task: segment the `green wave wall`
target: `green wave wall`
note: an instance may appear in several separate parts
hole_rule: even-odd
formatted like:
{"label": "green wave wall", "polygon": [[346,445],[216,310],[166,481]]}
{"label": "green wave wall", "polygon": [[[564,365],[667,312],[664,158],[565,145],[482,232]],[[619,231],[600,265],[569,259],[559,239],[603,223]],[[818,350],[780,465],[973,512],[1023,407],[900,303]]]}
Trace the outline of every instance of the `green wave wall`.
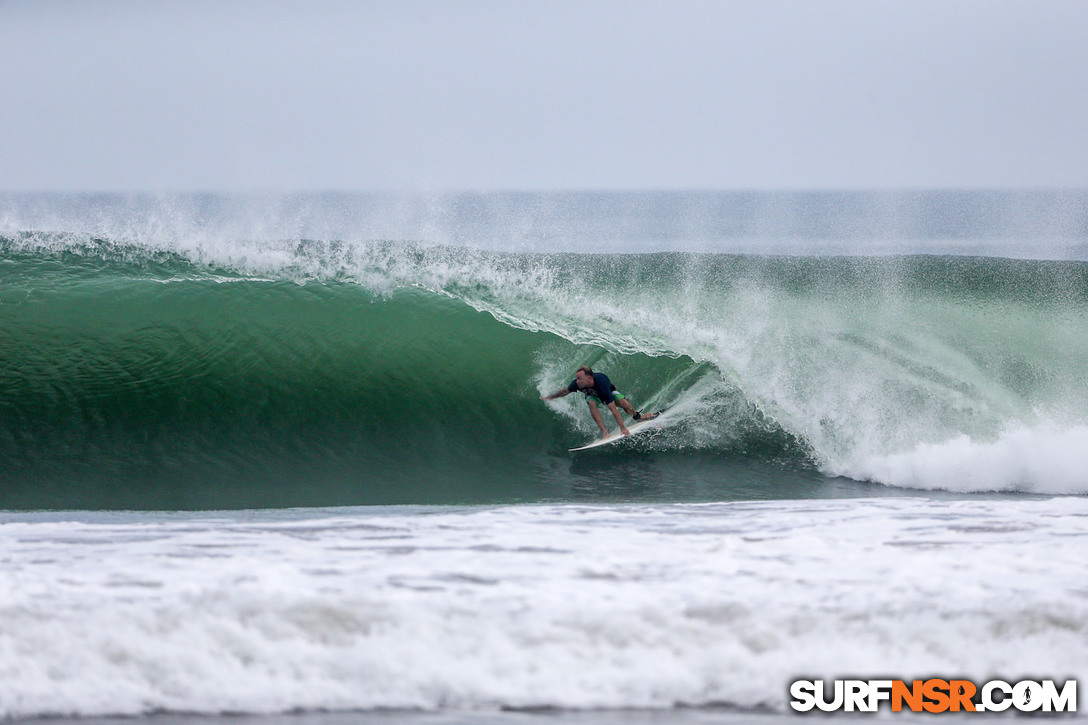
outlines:
{"label": "green wave wall", "polygon": [[[801,495],[828,482],[816,472],[848,474],[863,456],[899,454],[965,434],[992,441],[1012,424],[1082,425],[1087,415],[1088,272],[1084,263],[941,257],[801,258],[674,254],[636,255],[519,255],[398,243],[286,243],[207,248],[152,248],[71,234],[7,237],[0,248],[0,508],[222,508],[390,503],[468,503],[570,499],[580,495],[695,500],[750,495]],[[546,405],[538,397],[565,384],[581,363],[604,369],[639,406],[670,406],[674,422],[667,430],[596,457],[571,457],[566,449],[591,438],[595,429],[577,395]]]}

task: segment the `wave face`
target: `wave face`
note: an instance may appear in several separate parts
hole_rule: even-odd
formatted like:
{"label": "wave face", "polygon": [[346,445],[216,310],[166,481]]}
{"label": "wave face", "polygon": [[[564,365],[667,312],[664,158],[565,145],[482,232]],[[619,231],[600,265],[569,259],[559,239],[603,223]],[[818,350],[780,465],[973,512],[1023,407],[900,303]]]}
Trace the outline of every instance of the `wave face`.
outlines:
{"label": "wave face", "polygon": [[[0,508],[223,508],[260,506],[565,500],[577,495],[582,478],[596,482],[595,495],[634,500],[765,496],[767,469],[776,471],[775,496],[827,495],[825,475],[911,488],[1088,494],[1088,263],[948,256],[794,257],[684,253],[633,254],[507,253],[402,242],[241,242],[183,245],[105,239],[70,233],[19,233],[0,238],[0,368],[0,454],[6,473]],[[641,407],[668,407],[670,423],[661,433],[625,443],[625,452],[571,458],[565,449],[590,439],[595,429],[578,395],[545,404],[538,397],[567,383],[582,363],[604,371]]]}

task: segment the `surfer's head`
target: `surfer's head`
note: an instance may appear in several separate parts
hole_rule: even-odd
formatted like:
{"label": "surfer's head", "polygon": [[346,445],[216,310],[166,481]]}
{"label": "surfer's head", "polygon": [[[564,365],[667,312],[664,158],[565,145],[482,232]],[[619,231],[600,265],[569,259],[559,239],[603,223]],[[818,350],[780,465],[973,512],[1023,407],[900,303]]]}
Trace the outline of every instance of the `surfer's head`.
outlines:
{"label": "surfer's head", "polygon": [[588,366],[583,366],[577,369],[575,379],[579,388],[593,387],[594,383],[593,370]]}

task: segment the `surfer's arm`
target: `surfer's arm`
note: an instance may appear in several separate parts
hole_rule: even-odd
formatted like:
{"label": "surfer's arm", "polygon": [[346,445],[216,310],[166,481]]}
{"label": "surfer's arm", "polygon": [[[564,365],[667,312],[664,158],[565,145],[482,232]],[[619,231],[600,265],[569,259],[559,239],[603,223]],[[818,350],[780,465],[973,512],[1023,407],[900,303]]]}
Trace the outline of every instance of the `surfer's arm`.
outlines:
{"label": "surfer's arm", "polygon": [[614,401],[607,404],[613,414],[621,432],[625,436],[631,435],[621,419],[621,415],[615,402]]}
{"label": "surfer's arm", "polygon": [[597,405],[591,403],[589,407],[592,417],[599,427],[602,433],[602,438],[608,438],[610,434],[609,434],[608,430],[604,424],[602,415]]}
{"label": "surfer's arm", "polygon": [[550,395],[546,396],[541,396],[541,400],[551,400],[568,395],[571,391],[566,388],[564,388]]}

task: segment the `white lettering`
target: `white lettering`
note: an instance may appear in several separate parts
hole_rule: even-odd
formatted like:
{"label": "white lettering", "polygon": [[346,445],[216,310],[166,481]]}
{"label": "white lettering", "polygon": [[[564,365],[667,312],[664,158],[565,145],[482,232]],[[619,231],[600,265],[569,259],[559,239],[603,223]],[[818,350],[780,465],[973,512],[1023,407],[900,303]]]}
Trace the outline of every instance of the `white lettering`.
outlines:
{"label": "white lettering", "polygon": [[861,711],[867,711],[868,685],[864,680],[848,680],[844,682],[845,697],[844,695],[846,712]]}
{"label": "white lettering", "polygon": [[794,698],[791,702],[791,707],[795,710],[801,712],[808,712],[816,705],[815,690],[815,684],[811,681],[799,680],[792,683],[790,690],[790,695]]}
{"label": "white lettering", "polygon": [[[999,680],[994,680],[987,683],[982,689],[981,696],[982,702],[985,707],[985,711],[994,711],[999,712],[1007,710],[1012,704],[1012,698],[1013,688],[1009,683]],[[1003,694],[1003,698],[999,701],[995,701],[993,698],[994,691],[999,691]]]}
{"label": "white lettering", "polygon": [[844,699],[844,694],[843,681],[839,680],[834,680],[834,699],[830,702],[826,701],[825,690],[825,684],[822,680],[817,682],[817,687],[816,704],[819,709],[826,712],[832,712],[842,707]]}
{"label": "white lettering", "polygon": [[1073,680],[1066,681],[1060,693],[1059,693],[1053,680],[1044,680],[1042,684],[1044,701],[1044,711],[1050,712],[1052,707],[1059,712],[1076,712],[1077,706],[1077,682]]}
{"label": "white lettering", "polygon": [[880,701],[885,700],[890,700],[892,684],[892,680],[869,680],[870,687],[867,711],[874,712],[878,710]]}
{"label": "white lettering", "polygon": [[1032,712],[1039,709],[1042,705],[1042,688],[1038,683],[1031,681],[1021,681],[1014,686],[1012,695],[1013,703],[1018,710],[1025,712]]}

